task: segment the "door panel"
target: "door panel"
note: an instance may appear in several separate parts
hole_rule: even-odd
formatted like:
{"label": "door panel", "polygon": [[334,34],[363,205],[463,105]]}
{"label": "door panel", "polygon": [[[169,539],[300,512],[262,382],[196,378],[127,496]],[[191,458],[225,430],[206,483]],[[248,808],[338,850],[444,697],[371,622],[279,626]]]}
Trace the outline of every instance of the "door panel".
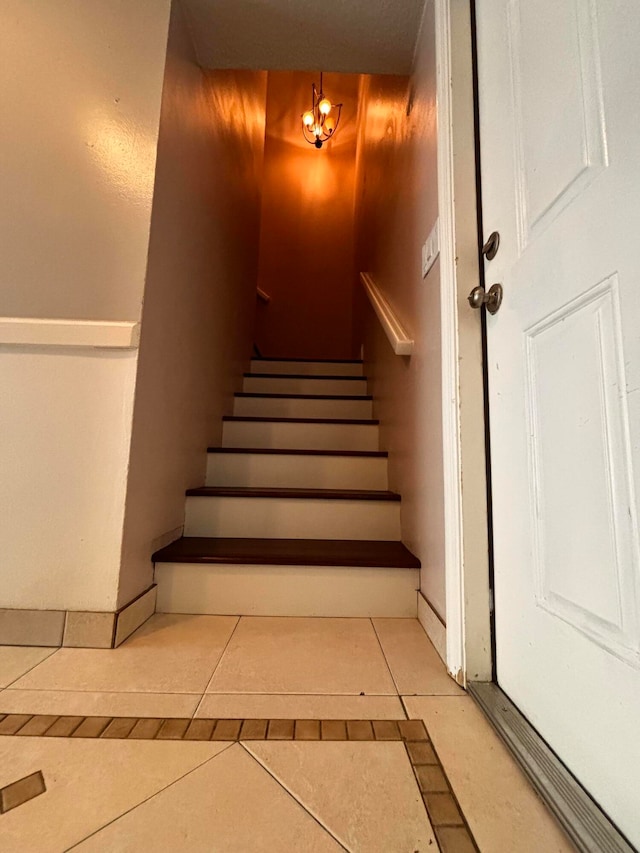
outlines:
{"label": "door panel", "polygon": [[593,10],[588,0],[538,0],[511,0],[508,9],[509,41],[509,62],[513,88],[519,227],[521,249],[582,190],[605,164],[605,134],[597,37],[594,31]]}
{"label": "door panel", "polygon": [[[537,604],[570,624],[618,655],[637,665],[637,614],[630,605],[634,600],[634,540],[628,509],[632,501],[627,474],[632,459],[628,442],[628,419],[625,395],[619,391],[625,387],[616,276],[612,277],[526,330],[527,433],[529,437],[529,479],[532,485],[532,520]],[[580,513],[571,512],[577,492],[580,497]]]}
{"label": "door panel", "polygon": [[499,683],[572,771],[635,844],[640,845],[640,809],[636,787],[640,762],[640,585],[637,495],[640,483],[640,45],[640,5],[634,0],[566,0],[483,0],[477,6],[483,216],[486,234],[498,229],[502,239],[497,257],[484,265],[488,285],[499,281],[504,286],[504,302],[496,316],[487,316],[489,396],[493,492],[497,674]]}

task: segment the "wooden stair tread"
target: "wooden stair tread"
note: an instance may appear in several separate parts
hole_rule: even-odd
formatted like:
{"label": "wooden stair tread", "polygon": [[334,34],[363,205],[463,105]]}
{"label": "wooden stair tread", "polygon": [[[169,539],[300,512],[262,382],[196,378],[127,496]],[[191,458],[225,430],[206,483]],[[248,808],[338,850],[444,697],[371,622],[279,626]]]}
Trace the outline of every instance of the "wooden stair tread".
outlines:
{"label": "wooden stair tread", "polygon": [[314,401],[321,400],[344,401],[369,401],[373,399],[372,395],[314,395],[302,394],[280,393],[239,392],[233,396],[244,398],[277,399],[284,399],[307,400]]}
{"label": "wooden stair tread", "polygon": [[402,497],[397,493],[385,490],[363,490],[329,489],[245,487],[213,486],[204,486],[187,490],[186,496],[224,497],[279,498],[308,499],[380,501],[400,501]]}
{"label": "wooden stair tread", "polygon": [[262,454],[273,455],[277,454],[288,455],[319,456],[352,457],[372,457],[376,458],[383,457],[388,457],[388,451],[367,451],[304,449],[255,448],[217,447],[209,447],[206,452],[211,453],[238,454]]}
{"label": "wooden stair tread", "polygon": [[330,380],[345,381],[355,381],[362,382],[367,381],[367,377],[362,376],[340,375],[325,375],[303,374],[285,374],[275,373],[277,374],[263,373],[247,372],[243,375],[248,378],[288,379]]}
{"label": "wooden stair tread", "polygon": [[223,422],[255,422],[278,423],[313,423],[317,424],[352,425],[363,425],[374,426],[379,424],[379,420],[375,419],[354,419],[308,418],[283,417],[237,416],[228,415],[223,417]]}
{"label": "wooden stair tread", "polygon": [[406,568],[420,568],[420,562],[400,541],[371,541],[296,539],[258,539],[191,537],[182,537],[154,554],[152,558],[154,562],[222,564],[283,565]]}
{"label": "wooden stair tread", "polygon": [[325,359],[278,357],[270,357],[263,356],[259,357],[254,357],[250,360],[253,362],[280,362],[303,363],[336,364],[363,364],[362,359]]}

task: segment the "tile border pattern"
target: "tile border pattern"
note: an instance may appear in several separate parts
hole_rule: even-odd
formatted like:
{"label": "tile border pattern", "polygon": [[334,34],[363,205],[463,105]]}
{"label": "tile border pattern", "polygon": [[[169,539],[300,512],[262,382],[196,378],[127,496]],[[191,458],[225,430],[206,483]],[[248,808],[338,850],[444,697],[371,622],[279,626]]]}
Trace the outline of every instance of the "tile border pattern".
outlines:
{"label": "tile border pattern", "polygon": [[46,786],[42,771],[37,771],[0,788],[0,815],[4,814],[13,809],[46,792]]}
{"label": "tile border pattern", "polygon": [[314,741],[403,742],[428,815],[443,853],[479,851],[424,724],[421,720],[357,720],[173,718],[0,714],[0,736],[79,738],[203,741],[239,741],[260,740],[283,741]]}
{"label": "tile border pattern", "polygon": [[155,612],[157,589],[155,583],[116,611],[85,611],[39,610],[0,608],[0,645],[48,647],[97,648],[116,648]]}

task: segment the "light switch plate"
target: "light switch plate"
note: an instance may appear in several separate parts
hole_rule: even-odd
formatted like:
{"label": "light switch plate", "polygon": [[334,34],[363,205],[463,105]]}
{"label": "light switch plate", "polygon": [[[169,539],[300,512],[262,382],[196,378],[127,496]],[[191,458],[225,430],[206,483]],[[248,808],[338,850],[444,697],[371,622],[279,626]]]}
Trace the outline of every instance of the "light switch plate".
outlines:
{"label": "light switch plate", "polygon": [[439,241],[439,219],[437,219],[429,235],[422,248],[422,277],[426,277],[438,256],[440,250]]}

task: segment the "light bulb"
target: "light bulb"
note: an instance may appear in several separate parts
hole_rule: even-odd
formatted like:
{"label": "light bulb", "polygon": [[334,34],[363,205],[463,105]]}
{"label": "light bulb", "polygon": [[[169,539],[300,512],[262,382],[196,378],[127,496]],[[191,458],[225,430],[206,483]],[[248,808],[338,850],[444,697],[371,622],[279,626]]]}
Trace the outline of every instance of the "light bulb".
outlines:
{"label": "light bulb", "polygon": [[328,115],[331,110],[332,106],[331,102],[327,98],[323,98],[320,102],[318,106],[320,112],[324,115]]}
{"label": "light bulb", "polygon": [[303,122],[305,126],[310,127],[314,124],[314,114],[310,111],[306,111],[303,116]]}
{"label": "light bulb", "polygon": [[328,117],[324,123],[324,129],[328,134],[332,134],[335,128],[335,121],[333,117]]}

